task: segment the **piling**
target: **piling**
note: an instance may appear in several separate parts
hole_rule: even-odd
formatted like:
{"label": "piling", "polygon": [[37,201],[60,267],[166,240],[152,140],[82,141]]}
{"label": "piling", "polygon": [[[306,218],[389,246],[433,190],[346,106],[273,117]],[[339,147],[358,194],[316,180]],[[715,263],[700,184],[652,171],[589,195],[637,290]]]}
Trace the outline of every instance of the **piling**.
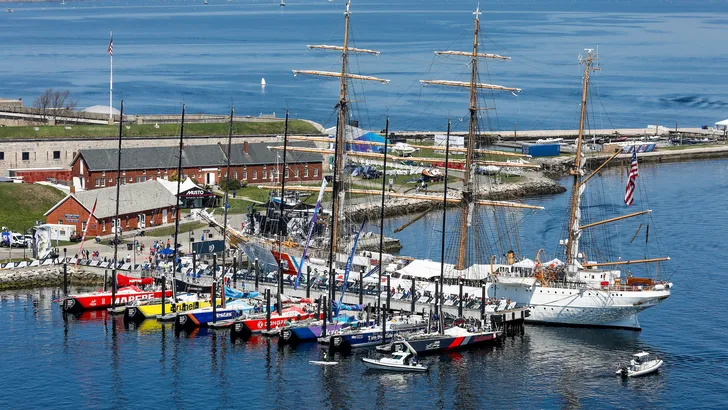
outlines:
{"label": "piling", "polygon": [[482,289],[481,302],[480,310],[481,312],[481,320],[485,320],[485,312],[486,292],[486,286],[484,283],[481,288]]}
{"label": "piling", "polygon": [[259,266],[259,262],[258,258],[255,258],[255,263],[254,267],[255,273],[255,290],[258,291],[259,287],[259,271],[260,267]]}
{"label": "piling", "polygon": [[64,296],[68,296],[68,283],[67,262],[66,255],[67,249],[65,248],[63,249],[64,253],[63,276],[63,284]]}
{"label": "piling", "polygon": [[364,267],[362,267],[360,271],[359,278],[359,305],[362,305],[363,303],[363,281]]}
{"label": "piling", "polygon": [[266,309],[266,331],[270,331],[271,309],[270,310],[271,297],[271,293],[269,288],[268,287],[265,291]]}
{"label": "piling", "polygon": [[323,304],[323,314],[322,327],[322,331],[321,333],[322,337],[326,337],[328,309],[326,306],[327,301],[327,297],[325,296],[321,296],[320,303],[320,305]]}
{"label": "piling", "polygon": [[[306,298],[310,298],[310,288],[311,284],[310,279],[311,269],[310,265],[307,265],[306,282]],[[318,314],[317,317],[318,319]]]}
{"label": "piling", "polygon": [[161,313],[161,317],[165,316],[166,300],[166,277],[163,273],[161,277],[162,283],[162,300]]}
{"label": "piling", "polygon": [[416,292],[415,283],[415,279],[413,276],[411,279],[411,311],[413,315],[415,312],[415,305],[416,299],[415,290]]}
{"label": "piling", "polygon": [[104,274],[103,289],[104,292],[107,292],[108,288],[108,270],[104,270]]}
{"label": "piling", "polygon": [[216,270],[217,266],[216,259],[216,254],[213,254],[213,260],[212,285],[211,289],[212,293],[212,309],[213,313],[212,322],[216,324],[216,287],[217,289],[216,282]]}
{"label": "piling", "polygon": [[[385,344],[386,336],[386,312],[383,308],[381,309],[382,315],[382,344]],[[389,286],[389,282],[388,280],[388,284]],[[388,297],[389,299],[389,294]]]}
{"label": "piling", "polygon": [[463,315],[463,284],[462,279],[459,279],[459,294],[458,313],[458,317],[462,317]]}

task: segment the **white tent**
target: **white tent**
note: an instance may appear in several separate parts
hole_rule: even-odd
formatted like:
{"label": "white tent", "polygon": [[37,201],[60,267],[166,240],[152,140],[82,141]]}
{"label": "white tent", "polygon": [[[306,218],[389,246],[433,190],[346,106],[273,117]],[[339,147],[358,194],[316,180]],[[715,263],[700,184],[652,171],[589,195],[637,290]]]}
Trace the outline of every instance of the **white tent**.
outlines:
{"label": "white tent", "polygon": [[534,261],[527,258],[513,264],[513,267],[516,267],[534,269],[536,265]]}
{"label": "white tent", "polygon": [[728,119],[721,121],[715,123],[715,125],[716,129],[723,130],[727,130],[728,128]]}

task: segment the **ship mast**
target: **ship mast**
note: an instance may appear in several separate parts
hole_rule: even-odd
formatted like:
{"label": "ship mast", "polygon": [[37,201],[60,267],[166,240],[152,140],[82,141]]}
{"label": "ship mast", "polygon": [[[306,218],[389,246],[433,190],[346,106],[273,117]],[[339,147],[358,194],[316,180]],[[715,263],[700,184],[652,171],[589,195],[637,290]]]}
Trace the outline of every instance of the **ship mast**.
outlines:
{"label": "ship mast", "polygon": [[430,80],[421,80],[421,84],[430,84],[460,87],[468,87],[470,97],[469,114],[469,128],[467,138],[467,146],[461,204],[461,220],[458,257],[455,269],[460,270],[465,270],[468,230],[471,209],[474,205],[473,177],[474,173],[474,163],[473,158],[475,141],[478,130],[477,115],[478,109],[478,89],[487,89],[517,92],[521,89],[489,84],[478,83],[478,58],[486,58],[507,60],[511,58],[493,54],[478,53],[479,23],[480,12],[479,5],[475,11],[473,45],[472,52],[454,51],[439,51],[434,53],[438,55],[453,55],[470,57],[471,67],[471,77],[469,82]]}
{"label": "ship mast", "polygon": [[585,49],[588,55],[584,58],[580,58],[580,64],[585,64],[580,117],[579,130],[576,145],[576,153],[574,163],[569,173],[573,176],[570,219],[568,239],[566,245],[566,264],[569,275],[576,275],[578,271],[578,267],[576,262],[579,252],[579,241],[581,234],[581,229],[580,225],[581,213],[580,207],[581,197],[585,189],[585,185],[581,182],[584,175],[584,161],[582,149],[583,141],[583,134],[586,117],[587,97],[591,71],[599,71],[599,66],[593,66],[598,57],[596,53],[593,53],[593,49]]}
{"label": "ship mast", "polygon": [[338,111],[338,123],[335,140],[334,154],[337,165],[332,191],[336,204],[332,210],[332,241],[331,245],[334,255],[337,251],[338,237],[340,229],[339,225],[344,213],[344,205],[343,172],[345,167],[344,158],[345,134],[349,101],[347,99],[348,85],[347,81],[351,79],[382,82],[386,84],[390,81],[380,78],[347,73],[348,54],[353,52],[366,54],[379,55],[379,51],[349,47],[350,6],[351,0],[346,3],[345,20],[345,29],[343,46],[317,45],[307,45],[308,49],[317,49],[341,51],[342,55],[341,73],[309,70],[293,70],[294,76],[299,74],[314,75],[328,77],[340,77],[340,88],[339,101],[337,105]]}

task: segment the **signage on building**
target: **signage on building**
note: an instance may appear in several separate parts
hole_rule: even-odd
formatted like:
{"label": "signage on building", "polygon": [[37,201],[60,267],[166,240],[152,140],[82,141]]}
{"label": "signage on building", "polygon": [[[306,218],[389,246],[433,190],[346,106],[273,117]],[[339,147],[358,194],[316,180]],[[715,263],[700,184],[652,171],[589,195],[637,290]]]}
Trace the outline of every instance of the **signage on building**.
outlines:
{"label": "signage on building", "polygon": [[80,215],[74,214],[64,214],[64,218],[66,222],[79,222],[80,220]]}
{"label": "signage on building", "polygon": [[210,241],[192,242],[192,249],[194,253],[201,254],[205,254],[220,253],[224,251],[224,240],[216,240],[214,241]]}

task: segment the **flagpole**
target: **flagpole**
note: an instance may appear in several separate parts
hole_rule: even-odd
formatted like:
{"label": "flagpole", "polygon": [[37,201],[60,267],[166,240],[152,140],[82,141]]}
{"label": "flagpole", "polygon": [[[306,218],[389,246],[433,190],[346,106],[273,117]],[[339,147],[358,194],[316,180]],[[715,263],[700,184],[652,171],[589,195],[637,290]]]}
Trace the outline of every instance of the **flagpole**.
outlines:
{"label": "flagpole", "polygon": [[109,116],[110,122],[113,123],[113,113],[112,109],[113,97],[113,52],[111,48],[113,41],[113,34],[110,29],[110,46],[109,50],[110,60],[110,92],[109,109],[110,107]]}

